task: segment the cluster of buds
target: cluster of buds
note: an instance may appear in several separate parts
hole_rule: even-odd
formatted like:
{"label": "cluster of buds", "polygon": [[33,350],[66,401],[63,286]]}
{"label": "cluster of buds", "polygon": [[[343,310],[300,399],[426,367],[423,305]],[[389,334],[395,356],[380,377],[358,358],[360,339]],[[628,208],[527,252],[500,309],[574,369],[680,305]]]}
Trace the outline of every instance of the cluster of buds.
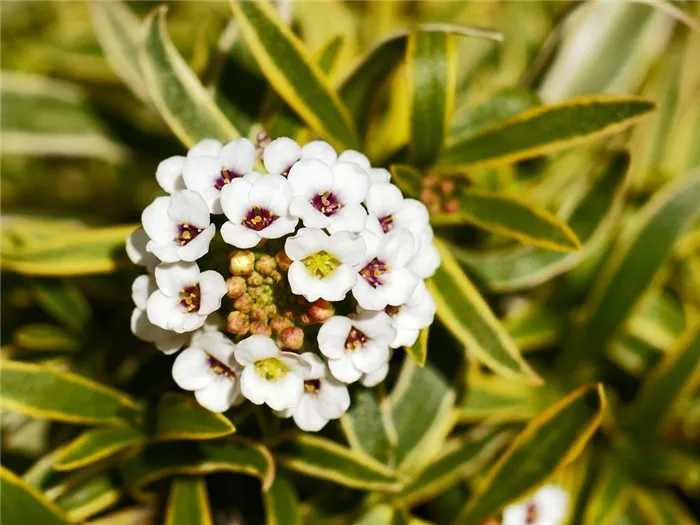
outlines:
{"label": "cluster of buds", "polygon": [[[126,249],[131,259],[149,272],[135,279],[132,291],[135,307],[132,317],[133,334],[169,354],[181,351],[173,363],[172,376],[179,387],[193,392],[200,405],[220,413],[243,401],[268,405],[279,417],[291,417],[302,430],[316,431],[346,412],[350,403],[348,385],[357,383],[370,388],[386,378],[393,349],[414,344],[420,331],[432,323],[436,306],[424,283],[440,265],[425,204],[405,197],[391,181],[387,170],[372,167],[366,157],[355,150],[338,153],[326,142],[314,141],[302,147],[288,137],[275,140],[260,135],[257,146],[245,138],[225,144],[209,139],[196,144],[186,155],[163,160],[156,171],[156,180],[167,195],[158,197],[142,212],[142,227],[129,238]],[[223,254],[215,253],[221,243],[211,244],[217,232],[228,247],[228,269],[214,266]],[[267,173],[256,171],[261,159]]]}
{"label": "cluster of buds", "polygon": [[423,186],[421,190],[420,197],[421,201],[425,204],[431,214],[450,213],[456,213],[459,209],[459,204],[458,195],[463,183],[454,179],[446,178],[440,178],[434,175],[429,175],[423,179]]}

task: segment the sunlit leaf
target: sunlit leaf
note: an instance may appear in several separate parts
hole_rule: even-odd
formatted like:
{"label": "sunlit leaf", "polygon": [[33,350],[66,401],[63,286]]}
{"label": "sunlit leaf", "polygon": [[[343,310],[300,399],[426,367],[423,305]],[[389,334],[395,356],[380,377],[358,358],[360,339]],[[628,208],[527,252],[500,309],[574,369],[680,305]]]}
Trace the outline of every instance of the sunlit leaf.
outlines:
{"label": "sunlit leaf", "polygon": [[299,513],[298,498],[293,485],[287,480],[277,475],[275,480],[264,495],[267,520],[268,525],[301,525],[302,522]]}
{"label": "sunlit leaf", "polygon": [[173,479],[166,509],[165,525],[213,525],[213,521],[205,482],[203,478],[197,477],[187,477],[181,476]]}
{"label": "sunlit leaf", "polygon": [[13,524],[28,523],[47,525],[65,525],[71,523],[68,517],[52,502],[46,498],[37,490],[10,471],[4,467],[0,466],[0,489],[2,493],[2,499],[0,499],[0,513],[5,523]]}
{"label": "sunlit leaf", "polygon": [[166,393],[160,400],[153,416],[152,438],[159,441],[178,440],[191,440],[212,439],[231,434],[236,430],[233,425],[224,415],[212,412],[204,408],[190,396],[172,393]]}
{"label": "sunlit leaf", "polygon": [[91,308],[89,303],[82,292],[75,284],[65,280],[43,280],[35,280],[32,286],[36,300],[44,309],[58,321],[64,324],[71,329],[77,331],[84,327],[91,317]]}
{"label": "sunlit leaf", "polygon": [[90,517],[100,513],[113,506],[121,498],[121,491],[114,477],[106,473],[91,478],[72,487],[55,499],[55,503],[62,508],[72,522],[79,523]]}
{"label": "sunlit leaf", "polygon": [[87,431],[71,442],[64,448],[53,466],[57,470],[71,470],[85,466],[120,452],[128,448],[144,443],[146,438],[144,432],[129,426],[118,426],[109,428],[101,428]]}
{"label": "sunlit leaf", "polygon": [[350,446],[356,450],[383,463],[388,463],[391,453],[392,444],[387,432],[385,417],[374,390],[366,389],[359,389],[351,393],[351,406],[341,419],[341,425]]}
{"label": "sunlit leaf", "polygon": [[23,349],[28,350],[33,350],[63,352],[72,352],[76,350],[79,344],[75,337],[56,325],[36,323],[38,324],[30,324],[19,328],[14,334],[14,343]]}
{"label": "sunlit leaf", "polygon": [[627,507],[632,495],[632,484],[623,466],[612,457],[606,457],[601,470],[597,475],[590,495],[586,503],[586,508],[583,520],[583,525],[596,525],[615,524]]}

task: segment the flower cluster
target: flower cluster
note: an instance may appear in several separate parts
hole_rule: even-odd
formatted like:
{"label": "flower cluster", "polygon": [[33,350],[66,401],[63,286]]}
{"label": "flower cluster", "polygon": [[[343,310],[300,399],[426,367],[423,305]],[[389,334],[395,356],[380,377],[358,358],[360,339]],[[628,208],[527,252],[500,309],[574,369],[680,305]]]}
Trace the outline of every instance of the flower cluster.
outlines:
{"label": "flower cluster", "polygon": [[167,196],[158,196],[142,213],[143,228],[133,233],[126,244],[129,258],[149,272],[135,279],[132,291],[135,306],[130,324],[135,335],[169,354],[186,347],[173,362],[172,376],[182,389],[193,391],[200,405],[220,413],[247,399],[257,405],[267,404],[279,417],[291,417],[302,430],[315,431],[344,414],[350,403],[347,385],[356,382],[372,387],[385,379],[393,349],[414,344],[421,329],[432,323],[436,306],[424,282],[440,265],[426,207],[417,200],[404,198],[386,170],[371,167],[367,157],[353,150],[337,154],[332,145],[316,140],[302,147],[287,137],[256,145],[243,137],[224,145],[210,138],[197,144],[185,156],[166,158],[157,168],[156,179]]}

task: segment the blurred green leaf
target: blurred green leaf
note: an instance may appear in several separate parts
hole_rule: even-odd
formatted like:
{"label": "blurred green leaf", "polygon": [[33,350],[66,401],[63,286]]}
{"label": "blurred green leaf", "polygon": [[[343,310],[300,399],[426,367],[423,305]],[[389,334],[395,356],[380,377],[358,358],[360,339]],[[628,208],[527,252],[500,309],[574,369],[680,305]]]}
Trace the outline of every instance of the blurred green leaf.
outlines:
{"label": "blurred green leaf", "polygon": [[73,352],[79,347],[79,343],[74,336],[68,333],[63,329],[55,325],[38,323],[23,326],[14,332],[14,343],[23,349],[28,350],[33,350],[63,352]]}
{"label": "blurred green leaf", "polygon": [[544,412],[530,421],[523,431],[514,439],[508,449],[491,469],[470,500],[461,511],[457,521],[461,523],[478,523],[500,510],[503,506],[527,493],[558,469],[573,461],[584,448],[600,424],[606,404],[602,386],[596,385],[581,388],[553,405]]}
{"label": "blurred green leaf", "polygon": [[567,101],[559,104],[545,105],[531,109],[492,127],[448,145],[438,161],[437,169],[442,172],[453,173],[473,168],[513,163],[526,159],[558,151],[619,132],[630,126],[655,107],[654,102],[634,97],[591,96]]}
{"label": "blurred green leaf", "polygon": [[411,166],[400,164],[394,164],[390,166],[391,178],[392,182],[401,189],[402,192],[405,196],[418,199],[421,194],[423,186],[423,178],[421,174]]}
{"label": "blurred green leaf", "polygon": [[64,280],[59,281],[53,280],[35,280],[32,286],[35,298],[45,311],[69,328],[74,331],[79,331],[86,325],[92,314],[90,305],[81,291],[74,283]]}
{"label": "blurred green leaf", "polygon": [[270,525],[301,525],[302,523],[299,513],[298,500],[294,487],[288,480],[277,475],[269,490],[264,494],[264,498],[267,518],[266,523]]}
{"label": "blurred green leaf", "polygon": [[165,525],[213,525],[213,523],[206,486],[204,479],[199,477],[179,477],[173,479],[166,509]]}
{"label": "blurred green leaf", "polygon": [[67,516],[54,503],[47,499],[38,491],[4,467],[0,466],[0,489],[3,495],[0,501],[0,514],[3,518],[3,522],[10,525],[17,524],[65,525],[71,523]]}
{"label": "blurred green leaf", "polygon": [[80,424],[97,424],[118,425],[124,423],[125,418],[134,418],[140,408],[132,400],[122,393],[80,376],[39,365],[0,359],[0,369],[2,373],[2,381],[0,385],[0,398],[4,408],[34,417]]}
{"label": "blurred green leaf", "polygon": [[632,495],[632,485],[623,465],[618,462],[614,457],[605,457],[600,471],[597,475],[591,492],[587,499],[585,512],[582,525],[604,525],[617,523],[627,507]]}
{"label": "blurred green leaf", "polygon": [[388,463],[391,455],[392,444],[388,435],[383,409],[380,405],[374,389],[357,389],[351,393],[351,403],[350,407],[340,420],[343,431],[351,448],[383,463]]}
{"label": "blurred green leaf", "polygon": [[487,375],[475,370],[468,375],[463,397],[457,407],[457,416],[462,422],[487,420],[492,423],[513,422],[527,421],[539,413],[542,409],[539,393],[540,388],[524,383],[517,383],[497,376]]}
{"label": "blurred green leaf", "polygon": [[187,148],[206,138],[214,138],[224,141],[232,140],[241,136],[216,105],[210,95],[184,61],[168,36],[165,18],[167,7],[162,6],[155,9],[145,21],[144,39],[139,50],[139,64],[153,104],[173,132]]}
{"label": "blurred green leaf", "polygon": [[697,520],[690,514],[681,501],[671,492],[660,490],[646,490],[639,488],[634,493],[634,500],[638,505],[642,515],[646,518],[647,522],[656,525],[693,525],[697,524]]}
{"label": "blurred green leaf", "polygon": [[235,427],[224,415],[212,412],[202,407],[191,396],[174,393],[167,393],[160,399],[153,418],[152,438],[158,441],[181,440],[194,440],[213,439],[235,433]]}
{"label": "blurred green leaf", "polygon": [[117,483],[110,475],[105,473],[91,478],[69,489],[55,500],[56,504],[61,507],[73,523],[82,523],[85,519],[100,513],[114,505],[121,498],[121,492]]}
{"label": "blurred green leaf", "polygon": [[678,302],[668,294],[662,293],[651,293],[643,299],[638,312],[633,315],[627,325],[628,333],[650,345],[662,351],[666,351],[682,333],[685,328],[685,322],[684,315]]}
{"label": "blurred green leaf", "polygon": [[66,446],[61,452],[53,466],[57,470],[73,470],[101,460],[129,448],[145,443],[146,435],[138,429],[128,426],[119,426],[108,428],[102,428],[86,431]]}
{"label": "blurred green leaf", "polygon": [[504,326],[518,347],[522,352],[541,349],[551,346],[558,340],[563,330],[564,319],[547,308],[540,305],[531,305],[518,312],[508,316],[504,320]]}
{"label": "blurred green leaf", "polygon": [[90,521],[84,522],[88,525],[153,525],[153,518],[154,513],[151,507],[144,506],[142,507],[130,507],[118,510]]}
{"label": "blurred green leaf", "polygon": [[428,344],[429,328],[425,328],[420,331],[417,341],[411,347],[404,347],[407,353],[417,366],[422,367],[424,366],[427,358],[428,348]]}

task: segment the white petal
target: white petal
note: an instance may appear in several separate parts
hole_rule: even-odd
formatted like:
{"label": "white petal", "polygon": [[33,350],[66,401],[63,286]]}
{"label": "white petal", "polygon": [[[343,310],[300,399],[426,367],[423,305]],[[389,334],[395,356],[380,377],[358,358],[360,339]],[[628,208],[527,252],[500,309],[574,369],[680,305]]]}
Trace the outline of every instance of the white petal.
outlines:
{"label": "white petal", "polygon": [[352,323],[349,318],[342,316],[333,316],[322,325],[318,333],[317,338],[318,345],[321,353],[330,359],[339,359],[345,356],[345,342],[352,328]]}
{"label": "white petal", "polygon": [[291,201],[289,207],[289,213],[292,215],[301,219],[305,227],[320,229],[328,227],[331,222],[331,218],[326,216],[313,206],[306,197],[294,197]]}
{"label": "white petal", "polygon": [[266,336],[256,334],[248,337],[237,344],[234,353],[235,358],[237,362],[244,366],[252,365],[256,362],[260,360],[278,356],[279,350],[272,339]]}
{"label": "white petal", "polygon": [[172,156],[160,162],[156,170],[156,179],[161,188],[169,194],[186,188],[182,177],[185,161],[185,157],[181,156]]}
{"label": "white petal", "polygon": [[320,251],[324,248],[328,235],[319,229],[311,228],[302,228],[296,235],[287,239],[285,243],[285,251],[288,257],[294,261],[298,261],[309,255],[314,254]]}
{"label": "white petal", "polygon": [[157,243],[154,241],[149,241],[146,248],[148,252],[161,261],[167,263],[176,262],[180,260],[178,253],[180,246],[174,239],[161,244]]}
{"label": "white petal", "polygon": [[212,224],[202,231],[193,239],[186,244],[177,248],[177,255],[184,261],[192,262],[204,256],[209,250],[210,243],[214,236],[216,231],[216,225]]}
{"label": "white petal", "polygon": [[274,410],[283,410],[289,408],[299,406],[304,388],[303,379],[296,374],[291,372],[272,384],[273,388],[269,392],[266,402],[268,406]]}
{"label": "white petal", "polygon": [[209,366],[209,356],[202,350],[198,348],[187,348],[178,355],[173,364],[172,373],[173,378],[180,388],[187,390],[196,390],[207,387],[213,382],[215,375],[211,370]]}
{"label": "white petal", "polygon": [[357,316],[353,321],[353,325],[362,332],[366,334],[370,339],[381,345],[387,345],[395,338],[395,329],[393,328],[391,318],[384,311],[364,311]]}
{"label": "white petal", "polygon": [[149,342],[153,342],[158,332],[164,330],[152,324],[148,319],[146,311],[144,309],[134,308],[130,320],[130,327],[133,334],[142,341]]}
{"label": "white petal", "polygon": [[243,176],[252,171],[256,160],[256,152],[255,147],[251,141],[245,138],[241,138],[230,142],[221,149],[219,156],[221,166],[225,168],[239,176]]}
{"label": "white petal", "polygon": [[135,279],[132,285],[132,299],[137,308],[145,309],[147,304],[148,299],[153,292],[157,289],[156,283],[152,276],[144,274]]}
{"label": "white petal", "polygon": [[502,525],[522,525],[528,522],[528,503],[523,503],[521,504],[516,504],[506,507],[503,513],[502,521]]}
{"label": "white petal", "polygon": [[385,183],[390,182],[391,176],[389,171],[383,168],[372,168],[368,170],[370,180],[370,184]]}
{"label": "white petal", "polygon": [[240,382],[241,391],[244,397],[257,405],[261,405],[266,402],[269,392],[271,389],[270,383],[258,375],[254,367],[252,366],[246,366],[241,375]]}
{"label": "white petal", "polygon": [[183,190],[174,194],[171,199],[168,211],[169,217],[174,221],[195,226],[202,229],[207,228],[210,224],[210,214],[208,205],[199,194],[191,190]]}
{"label": "white petal", "polygon": [[299,357],[305,361],[309,365],[310,369],[306,375],[306,379],[321,379],[324,375],[326,371],[326,366],[324,362],[315,354],[310,352],[303,352]]}
{"label": "white petal", "polygon": [[199,156],[188,158],[185,164],[183,172],[183,178],[188,189],[196,192],[204,199],[208,206],[210,213],[222,213],[219,201],[220,192],[216,189],[215,184],[217,180],[221,177],[221,167],[218,158],[207,156]]}
{"label": "white petal", "polygon": [[384,294],[383,286],[375,288],[368,284],[366,280],[361,277],[357,279],[355,284],[352,289],[353,296],[361,307],[368,310],[382,310],[388,305],[387,300]]}
{"label": "white petal", "polygon": [[388,362],[390,354],[388,345],[378,344],[369,340],[367,344],[355,350],[350,352],[353,364],[357,369],[364,373],[372,373],[381,367],[384,363]]}
{"label": "white petal", "polygon": [[344,384],[339,382],[331,377],[329,377],[322,382],[320,393],[317,398],[317,408],[322,415],[329,419],[336,419],[342,416],[348,409],[350,405],[350,398],[348,390]]}
{"label": "white petal", "polygon": [[340,154],[337,160],[339,162],[352,162],[359,165],[362,169],[369,170],[370,168],[370,162],[368,158],[363,154],[357,151],[353,150],[346,150]]}
{"label": "white petal", "polygon": [[175,332],[163,330],[154,326],[154,330],[158,330],[156,337],[152,340],[157,349],[166,355],[170,355],[176,352],[186,344],[188,338],[188,334],[179,334]]}
{"label": "white petal", "polygon": [[306,159],[313,158],[322,161],[330,166],[336,162],[337,158],[337,154],[335,150],[331,145],[323,141],[317,140],[308,143],[302,147],[301,158]]}
{"label": "white petal", "polygon": [[425,279],[432,276],[440,265],[441,262],[439,253],[432,242],[426,245],[424,243],[417,254],[409,262],[408,267],[418,278]]}
{"label": "white petal", "polygon": [[213,270],[208,270],[201,273],[199,278],[200,294],[200,306],[198,312],[201,315],[208,315],[221,307],[221,301],[223,297],[227,292],[227,286],[222,276],[217,272]]}
{"label": "white petal", "polygon": [[236,401],[240,395],[240,388],[238,382],[231,379],[224,375],[218,375],[211,384],[204,388],[195,390],[195,397],[200,405],[213,412],[221,413],[229,409]]}
{"label": "white petal", "polygon": [[260,206],[269,210],[280,216],[286,216],[288,212],[289,203],[292,197],[292,188],[287,180],[283,176],[273,174],[262,177],[256,181],[251,188],[248,196],[249,202],[254,206]]}
{"label": "white petal", "polygon": [[369,186],[369,176],[366,171],[356,164],[348,162],[339,162],[332,167],[333,175],[333,192],[337,194],[343,204],[359,204],[367,197]]}
{"label": "white petal", "polygon": [[271,225],[258,232],[260,237],[268,239],[276,239],[284,236],[294,231],[298,222],[297,217],[278,217]]}
{"label": "white petal", "polygon": [[346,231],[333,233],[326,241],[326,251],[336,256],[345,264],[353,266],[365,258],[366,250],[366,246],[363,238]]}
{"label": "white petal", "polygon": [[293,191],[293,195],[303,197],[309,200],[315,195],[329,191],[333,188],[334,178],[333,172],[329,166],[320,160],[312,159],[303,159],[295,163],[289,173],[288,179]]}
{"label": "white petal", "polygon": [[192,147],[189,151],[187,155],[189,157],[194,157],[202,155],[210,156],[214,157],[218,157],[221,149],[221,144],[218,140],[212,139],[204,139]]}
{"label": "white petal", "polygon": [[125,247],[127,255],[134,264],[144,267],[150,272],[152,272],[155,266],[160,261],[152,254],[147,251],[146,246],[150,239],[142,227],[137,229],[127,238]]}
{"label": "white petal", "polygon": [[171,219],[168,213],[171,201],[171,197],[158,197],[149,205],[144,210],[141,217],[143,227],[148,237],[157,244],[162,244],[173,240],[177,234],[177,223]]}
{"label": "white petal", "polygon": [[249,176],[241,178],[235,179],[223,187],[220,193],[220,202],[223,212],[230,221],[236,224],[240,224],[245,217],[251,207],[248,197],[253,183]]}
{"label": "white petal", "polygon": [[317,401],[312,394],[304,394],[299,404],[294,411],[293,416],[293,420],[300,429],[307,432],[316,432],[322,429],[328,423],[329,419],[323,416],[319,411]]}
{"label": "white petal", "polygon": [[254,247],[259,243],[261,238],[259,233],[241,224],[235,224],[229,221],[223,224],[221,228],[221,235],[225,242],[235,247],[243,249]]}
{"label": "white petal", "polygon": [[328,361],[328,366],[330,371],[335,378],[345,383],[352,383],[358,380],[363,375],[360,371],[356,369],[349,355],[340,359],[332,359]]}
{"label": "white petal", "polygon": [[395,326],[396,330],[396,336],[390,345],[391,348],[398,348],[403,346],[408,347],[412,346],[417,340],[420,333],[420,329],[401,326]]}
{"label": "white petal", "polygon": [[286,137],[281,137],[271,142],[265,149],[263,156],[264,166],[268,173],[275,174],[280,174],[286,171],[300,158],[302,150],[296,142]]}
{"label": "white petal", "polygon": [[320,297],[328,301],[340,301],[344,299],[346,295],[352,288],[358,279],[358,275],[353,268],[344,264],[336,268],[332,274],[318,281],[320,286],[318,290]]}
{"label": "white petal", "polygon": [[358,203],[344,206],[330,217],[330,223],[327,230],[332,234],[340,231],[359,232],[364,229],[367,219],[367,213],[364,207]]}
{"label": "white petal", "polygon": [[384,183],[373,184],[368,192],[365,203],[370,214],[380,219],[386,216],[389,216],[399,209],[403,201],[403,196],[399,188],[388,182]]}
{"label": "white petal", "polygon": [[424,228],[429,227],[429,212],[423,203],[414,199],[404,199],[399,209],[392,214],[393,222],[394,227],[405,228],[417,234],[421,233]]}
{"label": "white petal", "polygon": [[383,288],[383,294],[388,305],[398,306],[405,303],[410,297],[418,284],[418,280],[412,272],[405,268],[401,268],[396,270],[392,270],[384,284],[380,287]]}
{"label": "white petal", "polygon": [[323,295],[323,285],[320,280],[311,276],[306,269],[303,263],[296,261],[290,267],[287,276],[289,284],[293,294],[304,296],[308,301],[312,302],[317,300]]}
{"label": "white petal", "polygon": [[406,266],[415,253],[416,238],[410,231],[399,228],[395,228],[383,237],[377,251],[377,257],[388,264],[392,271],[396,268],[402,268]]}
{"label": "white petal", "polygon": [[155,279],[159,290],[166,295],[172,297],[177,297],[181,290],[186,287],[198,283],[200,278],[200,269],[196,263],[183,262],[162,264],[155,268]]}
{"label": "white petal", "polygon": [[278,359],[284,364],[288,366],[293,373],[299,376],[303,379],[307,379],[311,371],[311,365],[299,355],[293,352],[280,352]]}
{"label": "white petal", "polygon": [[182,309],[179,304],[179,298],[169,297],[158,290],[151,295],[148,300],[147,309],[148,318],[151,323],[165,330],[171,330],[171,319],[177,316],[178,312],[182,314]]}
{"label": "white petal", "polygon": [[389,367],[388,362],[374,372],[369,374],[364,375],[361,380],[362,385],[369,388],[375,386],[383,381],[386,377],[388,373]]}
{"label": "white petal", "polygon": [[566,516],[568,503],[568,495],[563,489],[556,485],[550,484],[542,487],[534,494],[533,501],[538,510],[538,521],[544,524],[557,524],[562,523]]}

